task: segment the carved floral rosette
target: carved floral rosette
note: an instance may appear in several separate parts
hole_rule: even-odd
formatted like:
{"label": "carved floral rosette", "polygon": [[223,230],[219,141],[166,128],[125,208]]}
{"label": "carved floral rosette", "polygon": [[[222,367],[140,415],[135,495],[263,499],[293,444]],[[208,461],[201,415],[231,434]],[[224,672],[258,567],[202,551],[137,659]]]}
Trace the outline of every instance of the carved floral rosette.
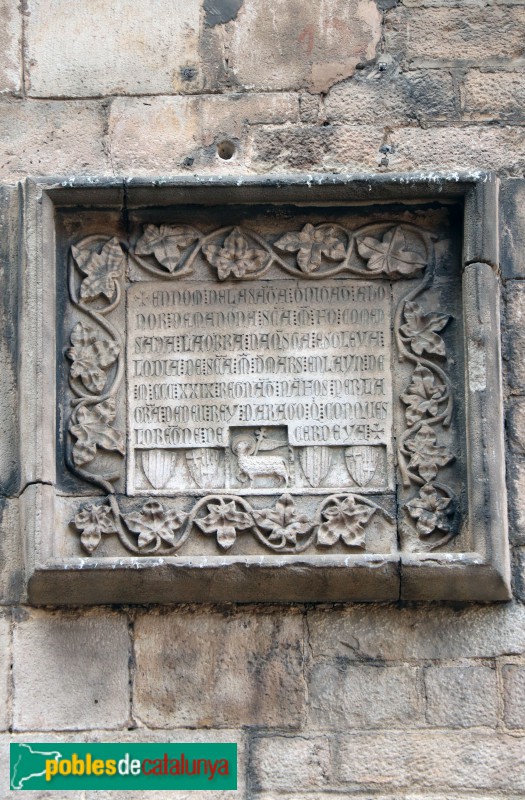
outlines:
{"label": "carved floral rosette", "polygon": [[[402,484],[409,497],[403,505],[404,522],[419,539],[424,550],[445,545],[457,532],[456,498],[450,488],[439,480],[439,472],[453,461],[454,455],[441,440],[441,433],[451,425],[453,396],[450,380],[445,371],[446,349],[441,333],[452,317],[426,308],[421,297],[434,281],[433,235],[412,225],[380,222],[351,231],[336,223],[307,224],[270,242],[245,226],[228,226],[206,233],[190,225],[145,225],[134,246],[128,248],[115,237],[89,236],[72,246],[69,255],[69,296],[80,317],[70,333],[70,345],[64,353],[70,363],[69,384],[72,395],[67,460],[69,469],[82,479],[101,488],[108,498],[101,503],[88,503],[80,508],[72,521],[85,552],[94,553],[103,536],[117,536],[127,551],[139,555],[167,555],[178,551],[191,535],[214,536],[219,550],[230,550],[241,535],[252,535],[267,550],[282,553],[300,553],[313,546],[321,551],[339,543],[357,550],[365,548],[365,529],[376,512],[391,519],[384,509],[362,496],[348,493],[326,497],[311,516],[300,512],[291,494],[282,495],[269,509],[254,509],[245,497],[222,494],[204,496],[187,512],[176,511],[151,498],[137,510],[125,514],[119,506],[114,485],[124,474],[125,437],[115,424],[117,399],[123,379],[123,342],[116,326],[109,320],[121,302],[127,257],[146,280],[153,276],[177,280],[192,274],[195,261],[200,256],[219,280],[258,280],[274,267],[301,279],[330,278],[343,272],[360,279],[421,279],[398,306],[394,325],[399,359],[413,365],[410,381],[400,399],[404,409],[405,429],[398,441],[397,460]],[[100,452],[115,453],[121,460],[121,469],[108,473],[98,467]]]}

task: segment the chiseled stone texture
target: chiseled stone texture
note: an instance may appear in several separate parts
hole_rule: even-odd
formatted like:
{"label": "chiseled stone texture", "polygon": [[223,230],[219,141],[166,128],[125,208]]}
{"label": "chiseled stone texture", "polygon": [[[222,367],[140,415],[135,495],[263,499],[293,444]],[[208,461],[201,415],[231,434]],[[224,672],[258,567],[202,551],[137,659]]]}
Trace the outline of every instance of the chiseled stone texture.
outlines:
{"label": "chiseled stone texture", "polygon": [[525,393],[525,283],[518,281],[509,281],[506,286],[507,302],[507,354],[508,360],[509,382],[511,389],[519,393]]}
{"label": "chiseled stone texture", "polygon": [[525,664],[505,664],[502,668],[503,683],[504,689],[504,721],[507,727],[513,729],[525,729]]}
{"label": "chiseled stone texture", "polygon": [[[111,103],[108,127],[108,151],[113,172],[121,175],[146,174],[167,174],[183,171],[187,168],[218,168],[228,172],[243,166],[243,141],[248,127],[299,121],[299,100],[290,93],[236,94],[225,96],[118,98]],[[231,160],[225,161],[218,158],[216,145],[224,138],[234,141],[238,150]]]}
{"label": "chiseled stone texture", "polygon": [[495,668],[480,666],[432,666],[425,670],[425,693],[427,701],[426,717],[429,724],[438,727],[450,728],[482,726],[494,727],[497,725],[498,709],[497,680]]}
{"label": "chiseled stone texture", "polygon": [[525,16],[520,6],[478,5],[472,7],[462,3],[452,7],[411,7],[399,6],[386,16],[386,38],[387,52],[401,51],[409,59],[419,62],[442,60],[455,62],[470,61],[480,64],[489,59],[516,58],[525,56]]}
{"label": "chiseled stone texture", "polygon": [[360,74],[351,79],[336,85],[329,92],[325,101],[326,114],[329,122],[370,125],[406,125],[415,124],[419,121],[452,120],[458,117],[454,84],[451,74],[433,71],[413,71],[401,74],[396,70],[379,71],[377,65],[365,76]]}
{"label": "chiseled stone texture", "polygon": [[[231,25],[228,59],[232,83],[254,89],[273,90],[277,89],[304,88],[314,92],[325,91],[332,84],[352,75],[358,62],[373,59],[380,40],[381,15],[374,0],[327,0],[321,3],[298,0],[244,0],[236,19]],[[213,64],[209,63],[208,67],[213,81]]]}
{"label": "chiseled stone texture", "polygon": [[282,736],[256,738],[252,743],[251,750],[252,763],[251,788],[254,795],[258,791],[269,789],[277,791],[311,792],[331,785],[331,744],[329,736],[303,736],[294,738]]}
{"label": "chiseled stone texture", "polygon": [[500,247],[500,262],[503,275],[509,278],[525,278],[525,180],[513,179],[501,182],[499,193]]}
{"label": "chiseled stone texture", "polygon": [[10,723],[9,717],[10,701],[10,674],[11,660],[10,627],[10,620],[7,614],[0,615],[0,730],[6,730]]}
{"label": "chiseled stone texture", "polygon": [[105,114],[102,103],[98,101],[28,101],[1,99],[0,104],[0,179],[8,181],[22,179],[28,175],[103,174],[107,172],[107,160],[104,148]]}
{"label": "chiseled stone texture", "polygon": [[418,669],[402,666],[383,667],[379,665],[359,665],[341,658],[337,660],[322,660],[314,665],[309,683],[309,718],[311,727],[340,730],[359,728],[395,727],[422,724],[423,718],[422,685]]}
{"label": "chiseled stone texture", "polygon": [[35,610],[31,611],[20,609],[13,636],[14,670],[14,729],[19,731],[30,730],[77,730],[99,728],[119,729],[125,725],[129,716],[129,685],[128,664],[130,653],[130,642],[126,615],[104,611],[85,614],[71,613],[55,613]]}
{"label": "chiseled stone texture", "polygon": [[186,0],[173,0],[168,4],[161,0],[144,0],[138,3],[133,0],[115,0],[111,2],[72,3],[67,0],[27,0],[26,46],[28,63],[27,78],[28,95],[36,97],[84,97],[113,94],[174,93],[187,87],[184,69],[195,70],[198,62],[200,3]]}
{"label": "chiseled stone texture", "polygon": [[314,609],[308,612],[311,651],[313,657],[344,657],[358,661],[365,659],[407,661],[426,659],[487,658],[503,654],[519,654],[525,650],[525,608],[519,604],[510,605],[470,606],[458,609],[421,604],[417,607],[401,609],[366,605],[357,605],[340,610],[332,608]]}
{"label": "chiseled stone texture", "polygon": [[299,726],[304,717],[305,691],[303,672],[303,621],[300,612],[264,611],[256,612],[219,613],[206,610],[184,611],[179,609],[165,614],[150,613],[138,615],[135,627],[135,651],[136,665],[134,713],[139,720],[150,727],[233,727],[247,725],[290,728]]}
{"label": "chiseled stone texture", "polygon": [[22,66],[21,62],[22,40],[22,11],[18,0],[0,0],[0,93],[8,93],[19,94],[21,89]]}
{"label": "chiseled stone texture", "polygon": [[521,72],[498,72],[494,73],[472,70],[466,77],[463,84],[464,108],[466,113],[472,118],[492,119],[497,118],[523,119],[525,108],[525,75]]}
{"label": "chiseled stone texture", "polygon": [[[426,732],[424,736],[419,732],[396,731],[341,735],[338,745],[336,773],[340,781],[352,789],[360,788],[385,790],[414,789],[446,790],[450,789],[480,791],[502,791],[521,793],[525,791],[525,737],[518,738],[504,734],[458,731]],[[479,794],[473,796],[478,800]]]}

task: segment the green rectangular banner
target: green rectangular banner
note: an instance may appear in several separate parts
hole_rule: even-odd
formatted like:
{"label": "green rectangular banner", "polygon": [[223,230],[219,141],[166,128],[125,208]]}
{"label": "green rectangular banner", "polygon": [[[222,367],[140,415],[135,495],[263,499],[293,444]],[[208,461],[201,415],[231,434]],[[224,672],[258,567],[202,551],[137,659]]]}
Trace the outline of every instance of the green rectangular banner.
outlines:
{"label": "green rectangular banner", "polygon": [[135,743],[131,744],[113,743],[10,743],[10,789],[15,790],[115,790],[235,790],[237,786],[237,745],[233,743]]}

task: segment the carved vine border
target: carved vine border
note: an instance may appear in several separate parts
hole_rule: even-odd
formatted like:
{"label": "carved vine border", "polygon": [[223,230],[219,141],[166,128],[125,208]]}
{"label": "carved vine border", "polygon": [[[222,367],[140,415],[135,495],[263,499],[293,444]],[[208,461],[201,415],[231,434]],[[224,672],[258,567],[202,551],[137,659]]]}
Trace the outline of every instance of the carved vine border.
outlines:
{"label": "carved vine border", "polygon": [[[426,312],[414,300],[432,284],[434,273],[432,234],[408,224],[376,223],[351,232],[336,224],[305,225],[300,232],[287,233],[271,245],[252,231],[234,225],[204,234],[191,226],[147,225],[128,257],[149,274],[177,279],[189,275],[199,252],[216,271],[219,279],[260,279],[274,264],[292,275],[308,278],[330,277],[345,271],[363,278],[411,278],[427,269],[423,279],[397,306],[394,329],[400,358],[415,363],[410,385],[401,397],[405,410],[406,429],[398,445],[398,463],[404,487],[417,486],[420,492],[402,506],[418,536],[430,542],[430,549],[442,546],[454,536],[455,496],[449,487],[435,480],[439,470],[455,458],[438,440],[439,429],[450,426],[453,402],[450,380],[436,360],[446,357],[444,342],[438,334],[451,319],[446,313]],[[218,545],[225,549],[232,547],[239,531],[250,531],[266,548],[283,553],[301,553],[313,543],[329,547],[340,541],[351,547],[364,547],[364,528],[377,509],[388,517],[384,509],[357,495],[331,495],[319,506],[313,520],[297,513],[292,497],[284,494],[272,509],[254,510],[244,498],[231,495],[211,495],[198,501],[189,514],[166,510],[158,501],[148,500],[139,512],[121,513],[113,484],[121,473],[103,474],[86,469],[100,449],[125,454],[124,435],[113,426],[116,414],[115,398],[123,379],[123,344],[119,333],[106,317],[119,306],[127,257],[118,239],[95,235],[84,238],[70,250],[68,287],[71,301],[90,321],[75,324],[66,357],[72,361],[69,380],[73,396],[69,430],[74,443],[68,442],[67,465],[81,479],[98,485],[108,496],[106,504],[86,504],[72,521],[80,532],[82,547],[92,554],[104,534],[117,534],[125,549],[140,555],[167,554],[177,551],[185,542],[195,524],[204,534],[216,534]],[[284,259],[278,252],[295,253],[295,265]],[[417,239],[423,246],[411,251],[407,245],[407,241]],[[199,516],[206,505],[209,514]]]}

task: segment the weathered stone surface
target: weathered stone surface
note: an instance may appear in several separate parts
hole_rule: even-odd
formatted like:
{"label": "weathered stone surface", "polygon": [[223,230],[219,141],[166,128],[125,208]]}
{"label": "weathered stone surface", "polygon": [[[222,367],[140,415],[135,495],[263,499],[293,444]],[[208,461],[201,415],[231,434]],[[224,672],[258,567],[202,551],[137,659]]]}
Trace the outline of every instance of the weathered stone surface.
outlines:
{"label": "weathered stone surface", "polygon": [[498,703],[496,670],[489,667],[473,666],[442,667],[433,665],[424,671],[426,706],[426,718],[429,724],[440,727],[447,727],[451,728],[481,726],[495,727],[497,723],[497,711]]}
{"label": "weathered stone surface", "polygon": [[[186,97],[152,97],[136,99],[118,98],[112,102],[109,120],[108,149],[113,170],[120,174],[170,174],[197,168],[207,168],[229,172],[243,166],[246,131],[249,126],[294,121],[298,118],[298,101],[290,95],[262,94],[237,94],[228,96]],[[223,160],[218,155],[217,146],[225,138],[233,140],[235,152],[231,159]]]}
{"label": "weathered stone surface", "polygon": [[107,173],[107,162],[103,144],[104,130],[104,110],[102,104],[95,101],[22,101],[5,99],[0,101],[0,179],[14,180],[31,175],[84,174]]}
{"label": "weathered stone surface", "polygon": [[141,721],[151,727],[221,727],[251,725],[297,727],[304,717],[304,681],[302,675],[302,620],[300,614],[258,613],[222,614],[199,611],[139,615],[136,625],[136,666],[134,712]]}
{"label": "weathered stone surface", "polygon": [[269,789],[276,791],[310,792],[330,785],[331,762],[330,741],[328,737],[314,736],[310,737],[304,736],[292,738],[278,736],[272,737],[257,738],[253,741],[251,750],[252,784],[251,788],[253,792]]}
{"label": "weathered stone surface", "polygon": [[13,656],[14,662],[14,729],[19,731],[28,730],[79,730],[99,727],[117,729],[125,726],[129,713],[129,682],[128,677],[129,637],[125,615],[100,612],[84,615],[21,610],[14,628]]}
{"label": "weathered stone surface", "polygon": [[287,170],[313,169],[323,171],[345,169],[359,171],[370,169],[376,170],[381,158],[380,149],[384,139],[384,129],[380,126],[313,126],[304,126],[289,126],[280,128],[269,126],[263,129],[256,129],[250,137],[250,158],[249,165],[259,172],[282,169]]}
{"label": "weathered stone surface", "polygon": [[462,87],[464,110],[471,118],[492,119],[522,119],[525,102],[525,76],[519,72],[484,72],[477,70],[472,70],[467,74]]}
{"label": "weathered stone surface", "polygon": [[23,558],[23,543],[20,534],[19,511],[19,503],[18,498],[6,498],[0,497],[0,529],[2,533],[0,540],[0,605],[16,604],[25,600],[25,585],[26,579]]}
{"label": "weathered stone surface", "polygon": [[63,0],[54,0],[50,3],[39,0],[30,0],[27,5],[26,48],[29,68],[27,75],[28,93],[36,97],[77,97],[114,94],[172,93],[186,89],[190,81],[186,80],[184,69],[198,69],[198,44],[200,4],[178,0],[168,7],[160,0],[149,0],[139,5],[128,0],[118,0],[110,6],[98,5],[95,10],[84,4],[71,4]]}
{"label": "weathered stone surface", "polygon": [[[324,91],[333,83],[352,75],[358,62],[373,59],[380,37],[380,13],[375,3],[370,0],[332,0],[321,5],[303,3],[299,0],[272,0],[263,4],[255,0],[246,0],[231,27],[228,51],[228,67],[232,83],[255,89],[272,89],[307,88],[314,92]],[[207,81],[210,86],[216,78],[216,67],[209,61],[207,68]]]}
{"label": "weathered stone surface", "polygon": [[509,446],[511,450],[520,455],[525,455],[525,398],[514,397],[509,405],[509,410],[507,416],[507,426]]}
{"label": "weathered stone surface", "polygon": [[0,186],[0,315],[2,334],[0,341],[0,433],[2,441],[2,447],[0,451],[0,493],[4,495],[14,494],[18,489],[20,477],[19,461],[18,422],[18,355],[19,351],[17,322],[19,259],[19,245],[21,234],[19,227],[20,212],[19,205],[19,193],[16,187]]}
{"label": "weathered stone surface", "polygon": [[392,134],[393,152],[389,162],[390,169],[411,170],[438,170],[455,169],[459,170],[500,169],[521,170],[525,165],[525,134],[521,128],[511,127],[494,128],[489,126],[472,128],[448,126],[428,129],[402,128]]}
{"label": "weathered stone surface", "polygon": [[[400,6],[388,13],[386,19],[386,39],[388,52],[403,51],[407,58],[416,62],[434,62],[442,59],[454,62],[470,61],[478,64],[489,59],[518,58],[525,54],[524,44],[525,22],[522,11],[519,7],[502,7],[491,5],[484,8],[481,14],[479,7],[466,6],[449,8],[437,7],[417,8]],[[493,35],[496,29],[499,36]]]}
{"label": "weathered stone surface", "polygon": [[377,172],[379,167],[393,171],[428,170],[433,171],[494,169],[507,168],[518,171],[525,167],[525,134],[520,127],[477,127],[474,136],[472,127],[444,127],[423,129],[418,127],[403,127],[395,129],[387,135],[389,150],[385,158],[381,149],[385,143],[385,127],[366,125],[333,125],[329,126],[291,126],[276,128],[272,126],[254,131],[251,137],[252,147],[249,165],[259,172],[272,169],[296,170],[301,169],[333,171]]}
{"label": "weathered stone surface", "polygon": [[525,544],[525,460],[520,456],[513,456],[509,460],[508,479],[509,521],[509,535],[510,541],[514,544]]}
{"label": "weathered stone surface", "polygon": [[506,290],[507,296],[507,349],[509,380],[510,387],[518,393],[524,393],[525,387],[525,283],[517,281],[507,282]]}
{"label": "weathered stone surface", "polygon": [[21,90],[21,84],[22,68],[21,63],[22,19],[21,6],[14,0],[0,0],[0,17],[2,24],[0,31],[0,93],[11,93],[18,94]]}
{"label": "weathered stone surface", "polygon": [[504,692],[503,696],[504,700],[504,721],[508,728],[515,729],[521,729],[525,728],[525,665],[521,664],[505,664],[502,668],[503,686]]}
{"label": "weathered stone surface", "polygon": [[440,119],[452,120],[457,116],[454,84],[451,75],[429,71],[412,71],[404,74],[388,71],[379,71],[377,66],[365,77],[357,77],[334,86],[327,95],[325,103],[327,117],[330,122],[369,125],[405,125],[417,122],[425,123]]}
{"label": "weathered stone surface", "polygon": [[381,733],[348,735],[340,737],[336,775],[351,788],[380,788],[383,792],[387,787],[392,790],[417,786],[420,791],[426,789],[452,789],[519,792],[525,790],[525,774],[523,768],[525,760],[525,739],[506,735],[463,732],[428,732],[422,737],[421,733],[396,731],[395,733]]}
{"label": "weathered stone surface", "polygon": [[522,653],[525,649],[525,609],[519,604],[501,606],[464,608],[459,610],[423,606],[418,609],[400,609],[389,607],[356,606],[343,610],[328,608],[308,611],[311,649],[314,657],[344,657],[355,660],[371,659],[400,660],[491,657],[504,653]]}
{"label": "weathered stone surface", "polygon": [[10,724],[10,700],[11,688],[10,684],[11,668],[11,645],[10,620],[8,615],[0,615],[0,730],[6,730]]}
{"label": "weathered stone surface", "polygon": [[500,243],[501,267],[503,275],[510,278],[514,277],[519,278],[525,277],[525,180],[510,179],[501,182],[500,189],[500,204],[499,208],[500,224]]}
{"label": "weathered stone surface", "polygon": [[415,725],[422,722],[421,680],[418,670],[410,667],[383,667],[379,665],[356,666],[340,657],[338,660],[323,660],[313,666],[309,682],[309,719],[313,728],[339,729],[356,728],[398,727],[406,724]]}

